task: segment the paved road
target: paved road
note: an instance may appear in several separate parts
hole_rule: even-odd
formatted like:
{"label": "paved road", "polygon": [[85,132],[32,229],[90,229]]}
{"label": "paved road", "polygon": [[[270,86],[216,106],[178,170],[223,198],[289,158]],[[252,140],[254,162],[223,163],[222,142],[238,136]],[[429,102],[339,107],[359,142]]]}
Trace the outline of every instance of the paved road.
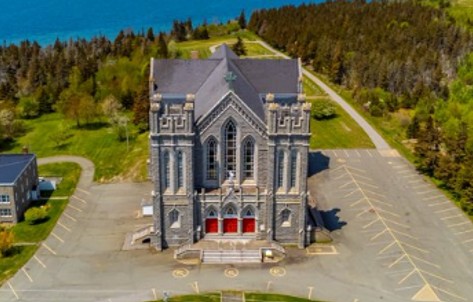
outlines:
{"label": "paved road", "polygon": [[76,163],[80,165],[82,169],[82,173],[79,180],[77,187],[87,188],[92,185],[95,169],[93,162],[85,158],[77,156],[70,156],[65,155],[61,156],[55,156],[43,158],[38,159],[38,165],[53,163],[66,162],[72,162]]}
{"label": "paved road", "polygon": [[311,154],[311,175],[308,185],[324,214],[333,218],[328,220],[335,242],[307,250],[291,249],[291,255],[280,264],[238,265],[186,265],[174,262],[171,249],[159,254],[150,250],[122,251],[125,234],[131,230],[137,229],[148,222],[138,216],[141,198],[149,198],[152,186],[148,183],[92,184],[75,192],[53,232],[31,260],[16,275],[0,288],[0,301],[128,301],[147,301],[162,297],[166,290],[171,296],[201,292],[213,292],[228,289],[279,292],[337,302],[378,302],[439,301],[452,302],[473,301],[473,294],[470,290],[473,279],[473,272],[469,269],[473,258],[473,224],[440,191],[418,174],[412,166],[394,152],[370,149],[366,150],[326,150]]}
{"label": "paved road", "polygon": [[[392,149],[389,145],[378,133],[364,118],[339,95],[323,82],[303,67],[303,74],[318,85],[325,92],[338,104],[354,119],[367,134],[375,145],[377,149]],[[257,43],[264,47],[275,54],[282,57],[286,59],[290,59],[290,57],[279,51],[271,47],[270,45],[263,41],[256,41],[253,43]]]}

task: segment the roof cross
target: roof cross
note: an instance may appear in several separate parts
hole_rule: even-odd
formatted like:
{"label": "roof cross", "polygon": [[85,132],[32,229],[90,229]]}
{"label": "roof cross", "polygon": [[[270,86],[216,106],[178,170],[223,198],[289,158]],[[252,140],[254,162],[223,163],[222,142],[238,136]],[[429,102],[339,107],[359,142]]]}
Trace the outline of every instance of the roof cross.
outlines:
{"label": "roof cross", "polygon": [[227,72],[224,78],[227,83],[228,83],[229,87],[229,89],[233,91],[233,83],[236,79],[237,77],[232,71],[228,71],[230,72]]}

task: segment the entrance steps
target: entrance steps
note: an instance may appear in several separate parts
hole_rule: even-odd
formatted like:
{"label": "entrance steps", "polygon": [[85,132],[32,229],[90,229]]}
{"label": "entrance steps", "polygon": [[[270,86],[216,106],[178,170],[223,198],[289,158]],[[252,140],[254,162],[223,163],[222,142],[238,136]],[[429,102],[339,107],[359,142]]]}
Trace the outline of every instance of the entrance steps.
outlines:
{"label": "entrance steps", "polygon": [[204,250],[202,256],[202,262],[208,264],[223,264],[246,263],[262,263],[262,253],[258,250]]}

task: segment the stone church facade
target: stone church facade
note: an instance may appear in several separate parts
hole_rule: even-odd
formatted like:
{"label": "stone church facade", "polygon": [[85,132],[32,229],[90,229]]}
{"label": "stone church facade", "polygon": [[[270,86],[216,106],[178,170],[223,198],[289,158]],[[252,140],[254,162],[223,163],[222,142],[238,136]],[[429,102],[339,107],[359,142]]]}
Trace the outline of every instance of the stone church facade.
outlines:
{"label": "stone church facade", "polygon": [[152,243],[158,250],[206,239],[242,238],[294,244],[304,248],[308,240],[306,231],[308,144],[310,133],[310,104],[306,102],[302,92],[302,78],[300,60],[275,60],[239,59],[226,45],[222,45],[208,60],[151,60],[150,89],[150,151],[149,172],[154,184],[153,199],[154,233]]}

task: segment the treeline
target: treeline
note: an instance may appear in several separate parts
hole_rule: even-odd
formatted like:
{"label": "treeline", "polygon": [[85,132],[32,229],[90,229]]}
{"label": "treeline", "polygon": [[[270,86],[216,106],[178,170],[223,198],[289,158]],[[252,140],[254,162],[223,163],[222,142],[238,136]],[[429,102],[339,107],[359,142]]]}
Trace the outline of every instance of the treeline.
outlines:
{"label": "treeline", "polygon": [[[189,40],[206,39],[235,32],[247,25],[243,11],[237,20],[232,20],[225,24],[202,24],[194,27],[191,20],[182,21],[174,20],[171,32],[155,34],[152,28],[136,33],[131,30],[121,30],[113,41],[103,36],[95,37],[89,40],[83,39],[64,41],[56,40],[54,44],[43,47],[36,42],[24,41],[20,43],[0,46],[0,144],[5,140],[12,140],[24,133],[23,119],[31,119],[47,113],[60,112],[67,118],[75,121],[77,128],[104,118],[115,127],[126,124],[129,120],[136,124],[141,131],[148,130],[148,121],[149,91],[148,82],[150,58],[179,58],[182,54],[174,43]],[[61,139],[60,133],[56,138]]]}
{"label": "treeline", "polygon": [[473,76],[473,55],[467,56],[473,49],[473,41],[469,30],[456,25],[455,21],[443,8],[449,5],[441,5],[437,8],[410,1],[330,1],[326,3],[257,11],[251,17],[248,27],[275,47],[287,52],[292,56],[302,58],[303,62],[317,72],[327,75],[330,80],[351,90],[353,98],[366,110],[374,116],[392,118],[399,109],[407,109],[411,114],[406,126],[406,136],[415,145],[412,149],[418,158],[418,168],[425,173],[436,178],[460,200],[465,211],[473,214],[473,108],[473,91],[471,87]]}
{"label": "treeline", "polygon": [[[299,57],[316,71],[327,75],[334,82],[354,90],[355,99],[371,98],[370,109],[375,115],[382,115],[385,111],[394,110],[400,107],[413,108],[421,98],[445,98],[448,94],[448,83],[454,78],[458,63],[473,47],[470,34],[455,25],[452,19],[441,10],[416,4],[409,1],[334,1],[319,4],[304,5],[297,7],[289,6],[278,9],[263,10],[253,13],[248,27],[274,46],[288,52],[291,56]],[[380,91],[373,91],[377,87],[390,94],[382,103],[375,101]]]}

